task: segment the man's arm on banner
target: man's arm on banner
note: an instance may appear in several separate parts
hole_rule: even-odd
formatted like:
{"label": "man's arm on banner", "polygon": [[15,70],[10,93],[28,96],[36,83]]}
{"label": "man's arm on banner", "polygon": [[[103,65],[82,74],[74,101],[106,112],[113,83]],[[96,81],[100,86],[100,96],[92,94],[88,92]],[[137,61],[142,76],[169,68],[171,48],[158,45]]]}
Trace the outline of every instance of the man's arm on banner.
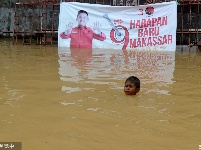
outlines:
{"label": "man's arm on banner", "polygon": [[98,39],[96,40],[104,41],[106,38],[105,34],[101,32],[100,28],[101,26],[102,25],[98,22],[94,22],[94,25],[93,30],[94,34],[93,38]]}
{"label": "man's arm on banner", "polygon": [[105,34],[101,32],[100,34],[95,34],[94,32],[93,38],[98,40],[103,41],[106,39],[106,35]]}
{"label": "man's arm on banner", "polygon": [[65,32],[62,32],[60,35],[60,36],[62,39],[66,39],[70,38],[70,34],[67,34],[66,36]]}
{"label": "man's arm on banner", "polygon": [[72,30],[73,23],[71,22],[66,25],[66,30],[60,34],[60,36],[62,39],[66,39],[70,38],[70,34]]}

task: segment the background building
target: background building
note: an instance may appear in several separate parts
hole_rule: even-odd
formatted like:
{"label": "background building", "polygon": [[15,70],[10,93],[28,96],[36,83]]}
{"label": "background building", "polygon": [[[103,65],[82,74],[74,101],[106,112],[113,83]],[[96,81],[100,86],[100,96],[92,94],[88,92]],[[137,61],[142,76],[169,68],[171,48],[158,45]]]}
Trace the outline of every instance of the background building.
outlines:
{"label": "background building", "polygon": [[[0,0],[0,11],[1,9],[0,18],[0,37],[13,37],[13,44],[17,44],[19,42],[18,39],[22,39],[22,44],[31,44],[35,42],[37,44],[52,44],[57,43],[57,38],[59,18],[59,7],[61,1],[66,2],[71,2],[76,0],[9,0]],[[177,45],[201,45],[201,0],[178,0],[178,13],[177,17],[178,22],[177,29]],[[166,1],[164,0],[110,0],[78,0],[76,2],[94,3],[120,6],[141,5],[145,5],[151,3],[160,3]]]}

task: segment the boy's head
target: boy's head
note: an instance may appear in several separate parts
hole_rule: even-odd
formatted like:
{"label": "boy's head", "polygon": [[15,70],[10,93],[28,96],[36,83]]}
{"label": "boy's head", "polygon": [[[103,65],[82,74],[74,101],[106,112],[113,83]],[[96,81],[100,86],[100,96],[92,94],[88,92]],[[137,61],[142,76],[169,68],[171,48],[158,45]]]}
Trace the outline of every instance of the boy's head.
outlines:
{"label": "boy's head", "polygon": [[127,78],[125,82],[125,84],[124,91],[126,95],[136,95],[136,92],[137,94],[140,90],[140,81],[137,77],[133,76],[131,76]]}
{"label": "boy's head", "polygon": [[76,22],[77,20],[78,22],[78,26],[82,27],[86,26],[87,21],[90,20],[88,18],[88,14],[85,10],[82,10],[78,11]]}

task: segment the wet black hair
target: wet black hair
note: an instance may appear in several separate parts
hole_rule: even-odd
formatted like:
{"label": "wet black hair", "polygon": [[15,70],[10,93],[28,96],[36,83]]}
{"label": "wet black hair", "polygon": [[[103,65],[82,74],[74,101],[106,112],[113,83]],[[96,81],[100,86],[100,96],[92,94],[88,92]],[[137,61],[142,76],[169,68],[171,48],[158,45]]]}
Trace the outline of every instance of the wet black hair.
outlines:
{"label": "wet black hair", "polygon": [[130,81],[130,82],[135,84],[136,88],[140,88],[140,82],[139,78],[138,78],[135,76],[131,76],[127,78],[125,82]]}
{"label": "wet black hair", "polygon": [[80,13],[84,13],[87,14],[88,17],[88,15],[87,11],[83,10],[79,10],[77,16],[77,18]]}

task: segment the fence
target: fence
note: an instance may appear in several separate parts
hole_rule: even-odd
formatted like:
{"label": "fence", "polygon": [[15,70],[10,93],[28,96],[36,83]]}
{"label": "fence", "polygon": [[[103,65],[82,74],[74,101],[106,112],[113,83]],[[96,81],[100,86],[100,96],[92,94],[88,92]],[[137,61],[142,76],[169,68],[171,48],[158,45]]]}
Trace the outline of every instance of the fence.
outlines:
{"label": "fence", "polygon": [[[13,40],[13,44],[17,44],[19,38],[23,39],[22,42],[24,44],[32,44],[34,38],[37,44],[45,44],[49,43],[52,45],[57,42],[58,27],[59,17],[59,12],[60,2],[80,2],[98,4],[115,5],[117,6],[144,5],[152,3],[158,3],[166,1],[166,0],[123,0],[74,0],[19,0],[19,2],[15,4],[14,17],[14,24],[12,34]],[[201,45],[201,18],[200,20],[201,12],[200,13],[201,5],[201,0],[179,0],[178,10],[178,14],[177,37],[177,45]]]}

